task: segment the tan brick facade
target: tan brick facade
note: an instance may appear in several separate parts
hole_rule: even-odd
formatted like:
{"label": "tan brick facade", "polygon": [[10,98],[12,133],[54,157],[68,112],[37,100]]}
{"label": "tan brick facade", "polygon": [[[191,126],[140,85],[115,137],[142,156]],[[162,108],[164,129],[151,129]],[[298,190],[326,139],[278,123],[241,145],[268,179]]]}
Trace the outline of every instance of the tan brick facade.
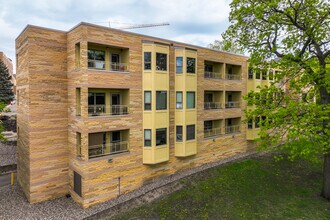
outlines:
{"label": "tan brick facade", "polygon": [[[241,118],[236,121],[242,120],[245,103],[241,100],[242,108],[234,108],[210,110],[204,110],[204,90],[238,92],[242,96],[246,93],[247,57],[221,52],[199,47],[88,24],[82,23],[69,31],[63,32],[32,26],[28,26],[16,40],[18,62],[17,79],[17,88],[19,92],[18,117],[19,136],[18,141],[18,180],[30,202],[34,203],[62,196],[69,193],[75,201],[85,208],[117,197],[120,177],[120,192],[126,193],[138,188],[155,178],[175,173],[180,170],[197,167],[203,164],[223,159],[233,155],[253,150],[246,140],[246,125],[239,123],[240,132],[219,135],[212,138],[204,138],[204,120],[223,120],[223,128],[228,118]],[[145,42],[169,45],[168,59],[169,65],[169,160],[160,164],[150,165],[143,164],[143,89],[142,85],[143,63],[142,43]],[[197,138],[197,154],[189,157],[175,157],[175,64],[175,47],[197,50]],[[88,98],[90,89],[95,89],[129,91],[129,113],[124,115],[116,115],[97,117],[89,116]],[[113,132],[120,130],[129,130],[129,151],[90,159],[89,146],[89,134],[99,132]],[[105,51],[119,48],[118,51],[129,51],[128,64],[129,70],[124,72],[92,69],[88,68],[88,49],[90,45],[103,46]],[[241,80],[204,79],[204,60],[240,66]],[[74,191],[74,171],[81,176],[81,197]],[[81,157],[77,156],[77,132],[81,133]],[[80,88],[80,112],[77,117],[77,88]]]}

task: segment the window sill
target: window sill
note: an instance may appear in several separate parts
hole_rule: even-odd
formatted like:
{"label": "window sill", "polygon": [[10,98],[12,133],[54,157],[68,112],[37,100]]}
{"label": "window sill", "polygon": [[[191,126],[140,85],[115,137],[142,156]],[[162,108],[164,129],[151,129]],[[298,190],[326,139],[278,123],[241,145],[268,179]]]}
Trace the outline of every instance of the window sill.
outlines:
{"label": "window sill", "polygon": [[121,115],[107,115],[93,116],[88,116],[88,119],[96,119],[111,118],[126,117],[130,116],[130,114],[125,114]]}
{"label": "window sill", "polygon": [[117,71],[102,69],[94,69],[88,68],[88,71],[94,71],[102,73],[115,73],[124,74],[128,74],[131,72],[129,71]]}

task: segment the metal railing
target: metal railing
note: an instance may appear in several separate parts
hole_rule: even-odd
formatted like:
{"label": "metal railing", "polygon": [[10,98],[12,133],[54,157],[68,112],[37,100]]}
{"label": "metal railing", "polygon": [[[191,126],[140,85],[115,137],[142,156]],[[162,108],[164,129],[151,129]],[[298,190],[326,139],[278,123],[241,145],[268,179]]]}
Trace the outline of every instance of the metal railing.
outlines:
{"label": "metal railing", "polygon": [[105,61],[93,60],[88,60],[88,68],[95,69],[99,69],[104,70],[106,69],[105,65]]}
{"label": "metal railing", "polygon": [[112,105],[108,108],[104,105],[89,105],[88,108],[88,112],[89,116],[101,116],[120,115],[125,115],[129,113],[129,109],[128,106],[124,105]]}
{"label": "metal railing", "polygon": [[92,158],[104,156],[126,152],[129,150],[129,146],[127,141],[123,141],[119,142],[113,142],[115,143],[97,145],[89,146],[88,150],[89,154],[89,158]]}
{"label": "metal railing", "polygon": [[204,138],[215,136],[221,135],[221,128],[214,128],[212,129],[208,129],[204,130]]}
{"label": "metal railing", "polygon": [[226,77],[227,80],[241,80],[241,75],[227,74]]}
{"label": "metal railing", "polygon": [[240,132],[240,125],[233,125],[229,126],[226,126],[225,128],[225,132],[226,134],[231,133]]}
{"label": "metal railing", "polygon": [[218,79],[222,79],[223,78],[221,73],[216,72],[212,72],[206,71],[204,73],[204,78]]}
{"label": "metal railing", "polygon": [[205,110],[220,109],[222,108],[222,104],[219,102],[204,102],[204,108]]}
{"label": "metal railing", "polygon": [[228,101],[230,102],[226,102],[225,107],[228,108],[240,108],[240,101]]}
{"label": "metal railing", "polygon": [[127,72],[128,72],[128,67],[127,63],[110,63],[110,70],[112,71]]}

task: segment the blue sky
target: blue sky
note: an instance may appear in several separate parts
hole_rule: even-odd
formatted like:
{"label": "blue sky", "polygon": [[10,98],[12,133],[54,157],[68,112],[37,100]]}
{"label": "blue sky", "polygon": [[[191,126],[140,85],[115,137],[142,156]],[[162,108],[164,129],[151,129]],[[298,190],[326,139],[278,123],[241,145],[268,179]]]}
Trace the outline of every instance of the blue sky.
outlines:
{"label": "blue sky", "polygon": [[169,22],[169,26],[129,30],[134,32],[202,46],[206,46],[215,40],[220,38],[220,34],[226,30],[229,25],[228,18],[230,9],[229,6],[230,0],[29,0],[0,0],[0,50],[6,53],[9,58],[15,59],[15,39],[27,24],[41,26],[63,30],[68,30],[77,24],[82,21],[102,25],[109,25],[105,22],[110,21],[111,27],[116,27],[125,26],[125,23],[134,24],[143,24]]}

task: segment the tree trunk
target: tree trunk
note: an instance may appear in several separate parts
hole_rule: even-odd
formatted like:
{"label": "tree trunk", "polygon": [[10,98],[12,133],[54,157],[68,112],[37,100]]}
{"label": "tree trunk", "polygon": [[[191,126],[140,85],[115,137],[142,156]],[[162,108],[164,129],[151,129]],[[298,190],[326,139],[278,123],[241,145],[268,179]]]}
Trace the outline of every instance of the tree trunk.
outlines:
{"label": "tree trunk", "polygon": [[325,155],[324,156],[323,174],[323,187],[321,196],[327,199],[330,199],[330,153]]}

